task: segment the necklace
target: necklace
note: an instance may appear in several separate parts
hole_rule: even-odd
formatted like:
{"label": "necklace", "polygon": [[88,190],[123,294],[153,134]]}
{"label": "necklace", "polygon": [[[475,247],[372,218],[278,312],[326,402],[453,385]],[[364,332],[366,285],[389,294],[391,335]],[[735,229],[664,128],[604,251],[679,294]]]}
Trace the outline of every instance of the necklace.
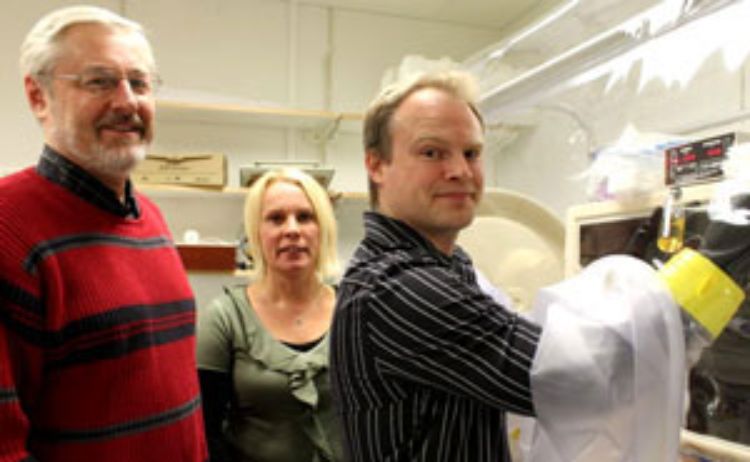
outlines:
{"label": "necklace", "polygon": [[328,289],[326,285],[321,285],[317,293],[313,299],[313,304],[312,309],[310,309],[298,314],[292,321],[292,324],[296,327],[300,328],[307,323],[310,317],[315,317],[319,309],[322,308],[323,299],[325,298],[328,293]]}
{"label": "necklace", "polygon": [[[308,328],[306,327],[315,320],[323,307],[323,302],[329,290],[326,286],[321,285],[314,296],[305,303],[306,306],[299,306],[296,313],[289,311],[288,307],[278,306],[274,307],[273,303],[264,298],[265,294],[261,294],[257,299],[251,292],[251,288],[248,286],[248,295],[255,303],[255,307],[265,306],[269,310],[262,310],[270,314],[275,319],[274,323],[287,323],[286,325],[296,329]],[[287,321],[282,320],[285,316]],[[284,311],[288,312],[284,315]]]}

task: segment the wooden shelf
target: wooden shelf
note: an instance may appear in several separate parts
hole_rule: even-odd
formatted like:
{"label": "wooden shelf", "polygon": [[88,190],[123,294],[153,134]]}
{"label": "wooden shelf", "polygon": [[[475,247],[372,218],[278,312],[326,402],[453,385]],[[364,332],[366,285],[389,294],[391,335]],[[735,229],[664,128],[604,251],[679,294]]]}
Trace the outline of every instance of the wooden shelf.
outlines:
{"label": "wooden shelf", "polygon": [[157,117],[166,121],[188,121],[197,122],[246,124],[266,127],[281,128],[299,128],[329,130],[340,130],[346,132],[360,132],[364,115],[359,113],[326,111],[277,107],[262,107],[228,103],[209,103],[163,99],[157,99],[156,103],[157,111]]}
{"label": "wooden shelf", "polygon": [[[243,199],[247,193],[248,188],[235,187],[213,188],[193,186],[142,184],[135,183],[136,190],[152,198],[213,198],[217,199],[232,198],[239,198]],[[332,191],[331,193],[334,200],[334,205],[338,203],[342,200],[347,202],[368,201],[368,192],[348,192]]]}
{"label": "wooden shelf", "polygon": [[194,186],[167,185],[153,184],[141,184],[135,183],[136,190],[152,198],[210,198],[223,199],[235,197],[236,198],[244,198],[247,192],[247,188],[232,187],[214,188]]}

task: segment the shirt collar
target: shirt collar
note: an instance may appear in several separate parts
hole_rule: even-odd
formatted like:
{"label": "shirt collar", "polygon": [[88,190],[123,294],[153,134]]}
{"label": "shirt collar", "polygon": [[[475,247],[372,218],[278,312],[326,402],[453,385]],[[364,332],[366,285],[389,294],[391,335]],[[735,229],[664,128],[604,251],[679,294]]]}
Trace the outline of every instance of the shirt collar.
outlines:
{"label": "shirt collar", "polygon": [[463,267],[472,265],[471,259],[465,251],[456,245],[454,252],[449,256],[438,250],[431,242],[410,226],[404,222],[373,211],[366,211],[364,215],[366,238],[371,240],[379,246],[386,248],[420,248],[446,265]]}
{"label": "shirt collar", "polygon": [[123,218],[128,217],[136,218],[140,217],[141,211],[134,194],[131,181],[127,180],[124,193],[124,202],[120,201],[115,192],[106,186],[93,176],[77,165],[55,151],[46,144],[36,167],[38,173],[49,180],[62,186],[78,196],[98,207]]}

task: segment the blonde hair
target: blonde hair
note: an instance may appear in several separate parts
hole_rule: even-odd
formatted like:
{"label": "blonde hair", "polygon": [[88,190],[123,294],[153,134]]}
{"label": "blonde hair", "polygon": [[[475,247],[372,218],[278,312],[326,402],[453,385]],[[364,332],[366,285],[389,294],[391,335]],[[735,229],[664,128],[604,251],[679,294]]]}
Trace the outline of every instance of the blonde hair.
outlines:
{"label": "blonde hair", "polygon": [[70,27],[81,24],[99,24],[113,28],[118,28],[141,35],[147,47],[151,70],[155,72],[155,64],[152,51],[141,25],[136,22],[121,16],[109,10],[100,7],[79,5],[57,9],[39,19],[28,33],[20,49],[20,60],[19,64],[22,77],[27,75],[38,77],[51,71],[55,65],[60,53],[60,39]]}
{"label": "blonde hair", "polygon": [[316,264],[316,272],[321,281],[327,281],[337,276],[339,269],[337,250],[337,230],[335,218],[331,201],[326,191],[314,178],[298,169],[294,168],[283,168],[267,172],[254,182],[247,193],[244,206],[244,220],[245,232],[249,245],[248,253],[253,262],[252,276],[260,280],[265,276],[267,270],[260,239],[260,227],[264,194],[272,184],[281,181],[290,183],[300,187],[310,202],[320,231],[320,247]]}
{"label": "blonde hair", "polygon": [[[438,89],[466,103],[477,118],[480,124],[484,129],[484,122],[477,106],[478,85],[475,78],[467,72],[458,70],[441,70],[421,74],[394,83],[385,87],[371,103],[365,115],[363,134],[363,142],[365,151],[388,162],[391,158],[392,143],[390,123],[396,111],[405,99],[415,92],[427,88]],[[378,201],[377,186],[369,179],[370,202],[371,208],[376,208]]]}

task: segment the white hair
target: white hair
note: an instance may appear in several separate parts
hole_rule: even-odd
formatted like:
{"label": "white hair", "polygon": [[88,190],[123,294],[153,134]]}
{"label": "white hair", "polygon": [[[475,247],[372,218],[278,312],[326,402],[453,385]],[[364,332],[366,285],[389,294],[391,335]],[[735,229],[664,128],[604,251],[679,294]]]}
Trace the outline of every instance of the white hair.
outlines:
{"label": "white hair", "polygon": [[27,35],[20,49],[20,70],[22,75],[38,76],[52,70],[59,53],[59,40],[65,31],[72,26],[80,24],[98,24],[139,34],[143,37],[149,51],[150,65],[154,66],[153,56],[142,26],[136,22],[121,16],[109,10],[100,7],[80,5],[62,8],[55,10],[38,20]]}

